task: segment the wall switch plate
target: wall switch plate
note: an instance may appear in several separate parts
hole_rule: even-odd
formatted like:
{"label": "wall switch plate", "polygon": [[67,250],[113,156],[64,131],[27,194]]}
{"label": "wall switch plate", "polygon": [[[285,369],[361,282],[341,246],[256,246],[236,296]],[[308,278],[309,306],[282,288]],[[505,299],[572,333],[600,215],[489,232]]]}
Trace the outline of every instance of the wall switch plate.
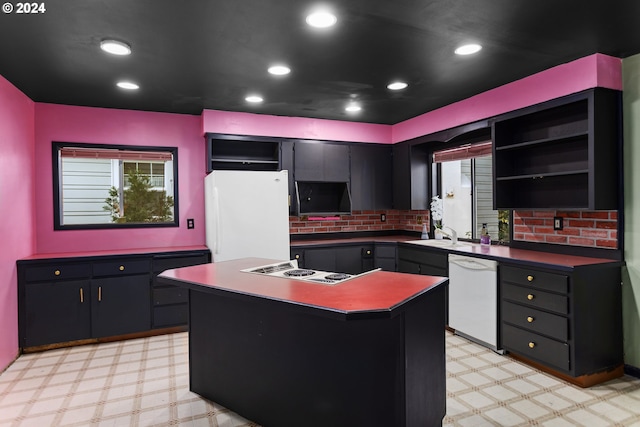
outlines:
{"label": "wall switch plate", "polygon": [[553,226],[554,230],[562,230],[563,228],[563,217],[554,217],[554,219]]}
{"label": "wall switch plate", "polygon": [[192,219],[187,219],[187,228],[190,229],[194,229],[194,219],[190,218]]}
{"label": "wall switch plate", "polygon": [[382,222],[386,222],[386,213],[385,215],[384,213],[380,215],[380,221]]}

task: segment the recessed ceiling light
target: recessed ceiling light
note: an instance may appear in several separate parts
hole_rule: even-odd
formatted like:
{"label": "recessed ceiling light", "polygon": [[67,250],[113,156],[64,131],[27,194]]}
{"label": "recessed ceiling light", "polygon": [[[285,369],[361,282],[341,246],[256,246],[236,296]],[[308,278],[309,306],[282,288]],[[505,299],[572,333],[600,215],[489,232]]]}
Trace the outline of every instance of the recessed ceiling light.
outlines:
{"label": "recessed ceiling light", "polygon": [[263,98],[257,95],[250,95],[245,98],[246,101],[252,103],[258,103],[263,102]]}
{"label": "recessed ceiling light", "polygon": [[100,44],[100,48],[104,51],[116,55],[127,55],[131,54],[131,47],[126,43],[117,40],[105,39],[107,40],[102,40]]}
{"label": "recessed ceiling light", "polygon": [[337,21],[337,17],[333,14],[329,12],[325,11],[317,11],[310,14],[306,17],[306,22],[311,26],[317,28],[326,28],[335,25]]}
{"label": "recessed ceiling light", "polygon": [[285,75],[290,73],[290,68],[284,65],[275,65],[268,68],[268,72],[271,74],[276,75]]}
{"label": "recessed ceiling light", "polygon": [[476,53],[482,49],[482,46],[478,44],[469,44],[458,47],[454,52],[459,55],[468,55]]}
{"label": "recessed ceiling light", "polygon": [[361,107],[357,104],[353,103],[351,103],[344,109],[348,112],[350,112],[352,113],[361,111]]}
{"label": "recessed ceiling light", "polygon": [[400,90],[405,89],[408,85],[407,83],[399,81],[395,81],[397,82],[393,82],[388,85],[387,88],[391,90]]}
{"label": "recessed ceiling light", "polygon": [[130,90],[135,90],[139,89],[139,85],[136,84],[132,82],[126,81],[122,81],[117,83],[117,86],[123,89]]}

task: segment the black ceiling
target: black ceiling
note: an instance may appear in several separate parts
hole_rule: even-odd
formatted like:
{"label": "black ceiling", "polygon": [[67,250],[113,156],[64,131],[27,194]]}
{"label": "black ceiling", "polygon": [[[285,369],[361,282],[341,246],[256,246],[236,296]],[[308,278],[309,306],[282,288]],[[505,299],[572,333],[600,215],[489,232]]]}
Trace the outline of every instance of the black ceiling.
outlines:
{"label": "black ceiling", "polygon": [[[324,3],[334,8],[339,20],[335,28],[322,31],[308,27],[303,19],[315,1],[291,0],[44,0],[45,13],[35,14],[0,13],[0,74],[37,102],[195,114],[210,109],[393,124],[549,68],[597,52],[619,57],[640,53],[640,0],[622,0],[614,2],[574,0],[329,0]],[[100,40],[109,37],[125,40],[132,45],[133,54],[122,58],[103,53],[99,48]],[[455,46],[472,41],[484,45],[480,53],[465,57],[454,55]],[[292,68],[290,76],[274,77],[265,71],[273,62],[284,62]],[[115,87],[116,80],[133,79],[142,89],[128,93]],[[266,101],[258,106],[248,105],[243,99],[250,92],[260,92]],[[350,98],[359,101],[364,109],[354,116],[343,110]],[[407,80],[409,87],[396,93],[385,88],[394,79]]]}

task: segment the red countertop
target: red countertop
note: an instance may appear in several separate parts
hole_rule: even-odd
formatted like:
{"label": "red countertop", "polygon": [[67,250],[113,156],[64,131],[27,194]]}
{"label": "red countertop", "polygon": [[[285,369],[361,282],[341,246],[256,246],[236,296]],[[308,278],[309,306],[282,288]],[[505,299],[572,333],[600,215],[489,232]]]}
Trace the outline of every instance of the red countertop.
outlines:
{"label": "red countertop", "polygon": [[197,290],[217,289],[245,295],[259,296],[266,299],[279,301],[347,314],[381,312],[390,312],[416,297],[445,282],[447,278],[377,271],[332,286],[293,279],[247,273],[240,270],[281,261],[258,258],[245,258],[243,259],[174,269],[163,272],[157,277]]}
{"label": "red countertop", "polygon": [[22,260],[32,260],[51,259],[74,258],[84,257],[105,256],[132,255],[140,255],[157,253],[198,251],[205,250],[209,250],[206,246],[203,245],[199,246],[162,247],[130,249],[124,249],[96,251],[67,252],[34,254],[30,256],[19,259]]}

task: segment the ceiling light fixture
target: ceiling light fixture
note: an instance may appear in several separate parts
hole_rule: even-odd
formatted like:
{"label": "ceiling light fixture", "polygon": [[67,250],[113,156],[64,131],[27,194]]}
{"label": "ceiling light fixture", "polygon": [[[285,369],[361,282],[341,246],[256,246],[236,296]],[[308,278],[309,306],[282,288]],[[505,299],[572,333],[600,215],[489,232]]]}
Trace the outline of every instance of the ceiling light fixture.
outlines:
{"label": "ceiling light fixture", "polygon": [[348,112],[353,113],[361,111],[361,107],[357,104],[353,103],[351,103],[344,109]]}
{"label": "ceiling light fixture", "polygon": [[306,20],[307,24],[313,27],[318,28],[327,28],[335,25],[337,21],[337,17],[333,14],[329,12],[325,11],[317,11],[307,15]]}
{"label": "ceiling light fixture", "polygon": [[290,73],[291,72],[290,68],[284,65],[275,65],[268,68],[268,72],[273,75],[286,75]]}
{"label": "ceiling light fixture", "polygon": [[258,103],[263,102],[263,98],[257,95],[250,95],[245,98],[246,101],[252,103]]}
{"label": "ceiling light fixture", "polygon": [[455,54],[462,55],[468,55],[476,53],[482,49],[482,46],[478,44],[466,44],[468,45],[463,45],[454,50]]}
{"label": "ceiling light fixture", "polygon": [[400,90],[405,89],[408,85],[407,83],[399,81],[395,81],[397,82],[393,82],[388,85],[387,88],[391,90]]}
{"label": "ceiling light fixture", "polygon": [[127,55],[131,54],[131,47],[126,43],[120,41],[109,39],[105,39],[100,42],[100,48],[104,51],[116,55]]}
{"label": "ceiling light fixture", "polygon": [[130,90],[135,90],[139,89],[139,85],[136,84],[132,82],[126,81],[121,81],[117,83],[117,86],[123,89]]}

